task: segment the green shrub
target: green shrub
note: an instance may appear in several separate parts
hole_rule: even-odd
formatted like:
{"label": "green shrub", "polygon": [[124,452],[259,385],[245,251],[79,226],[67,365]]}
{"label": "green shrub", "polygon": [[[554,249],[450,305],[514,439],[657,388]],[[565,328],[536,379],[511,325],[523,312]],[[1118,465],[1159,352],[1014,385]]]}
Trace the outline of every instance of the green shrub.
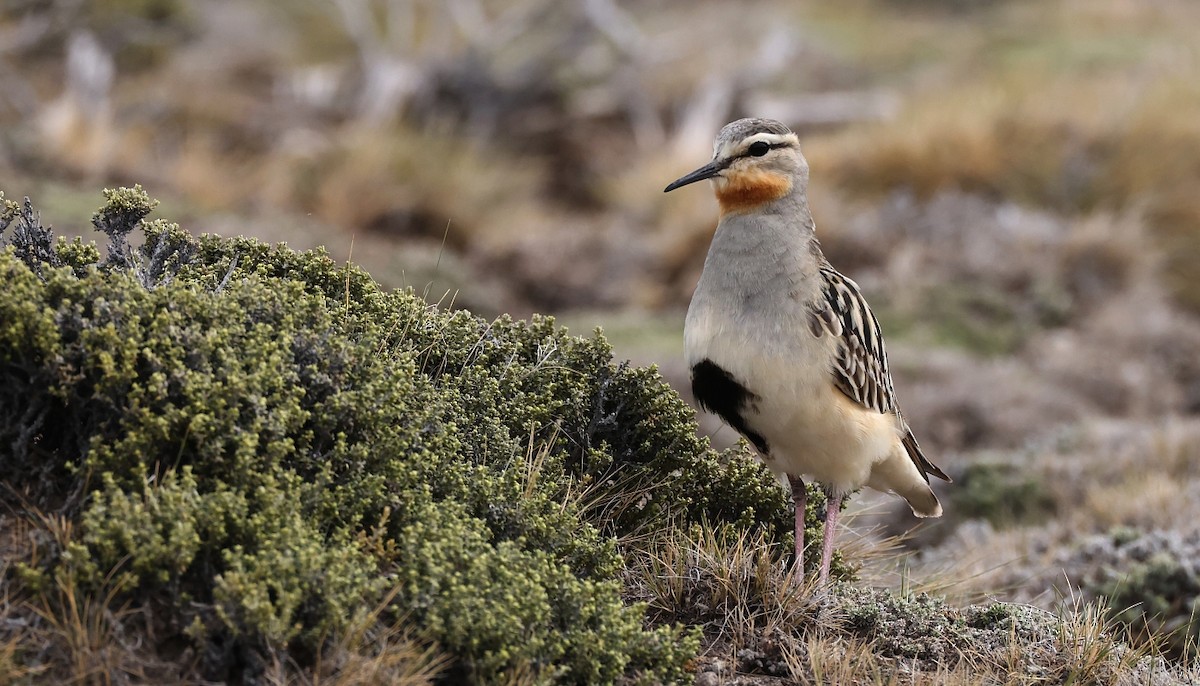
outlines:
{"label": "green shrub", "polygon": [[1200,579],[1193,565],[1164,553],[1160,553],[1143,562],[1135,563],[1120,576],[1115,575],[1099,591],[1108,597],[1116,619],[1127,624],[1139,635],[1144,637],[1157,636],[1164,641],[1169,652],[1177,657],[1195,659],[1200,641]]}
{"label": "green shrub", "polygon": [[[427,305],[411,292],[384,292],[360,269],[335,265],[322,251],[301,253],[247,239],[194,238],[167,221],[143,221],[154,204],[139,188],[110,191],[92,223],[111,237],[106,258],[90,245],[53,240],[29,205],[4,204],[0,233],[12,229],[0,260],[0,467],[10,487],[0,498],[17,511],[32,505],[78,522],[69,540],[52,543],[10,577],[32,587],[66,575],[96,590],[119,574],[126,597],[152,617],[153,642],[191,644],[200,679],[252,681],[281,659],[303,666],[354,619],[381,609],[380,622],[402,622],[455,658],[446,680],[503,681],[519,673],[562,683],[610,683],[619,679],[678,681],[698,639],[678,626],[650,626],[642,605],[623,602],[617,539],[635,556],[639,534],[702,521],[763,530],[784,556],[791,546],[789,501],[770,475],[744,453],[714,453],[696,434],[693,413],[653,370],[614,364],[603,337],[572,338],[548,319],[487,321]],[[135,227],[146,234],[141,248],[129,247]]]}
{"label": "green shrub", "polygon": [[1105,597],[1112,617],[1128,626],[1134,635],[1157,642],[1170,655],[1195,662],[1200,651],[1200,537],[1168,531],[1141,532],[1131,528],[1119,527],[1105,535],[1088,538],[1064,565],[1070,579],[1087,595]]}
{"label": "green shrub", "polygon": [[969,465],[958,479],[951,499],[955,511],[964,517],[985,519],[998,528],[1040,521],[1051,516],[1057,511],[1057,506],[1052,496],[1038,477],[1024,473],[1021,468],[1013,465],[990,461],[981,461]]}

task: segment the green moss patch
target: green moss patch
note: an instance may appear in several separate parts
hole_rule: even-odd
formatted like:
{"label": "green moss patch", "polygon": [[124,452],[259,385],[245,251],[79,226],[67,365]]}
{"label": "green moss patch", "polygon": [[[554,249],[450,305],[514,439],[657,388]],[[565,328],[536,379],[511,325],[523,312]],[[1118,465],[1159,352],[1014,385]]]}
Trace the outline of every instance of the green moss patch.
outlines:
{"label": "green moss patch", "polygon": [[1019,466],[995,462],[983,461],[969,465],[958,479],[951,497],[954,510],[963,517],[985,519],[995,526],[1003,527],[1041,521],[1055,514],[1057,505],[1039,477],[1025,473]]}

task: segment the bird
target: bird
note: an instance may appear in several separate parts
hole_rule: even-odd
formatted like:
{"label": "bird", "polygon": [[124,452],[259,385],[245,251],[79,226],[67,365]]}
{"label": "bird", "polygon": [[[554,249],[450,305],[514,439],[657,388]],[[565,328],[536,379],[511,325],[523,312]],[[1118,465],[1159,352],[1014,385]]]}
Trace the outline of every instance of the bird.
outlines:
{"label": "bird", "polygon": [[879,324],[856,283],[835,269],[822,253],[807,199],[809,168],[796,134],[780,121],[748,117],[725,125],[716,137],[710,162],[666,186],[664,193],[704,180],[710,180],[719,206],[719,220],[685,319],[684,341],[693,394],[700,408],[715,414],[749,441],[767,467],[791,493],[795,508],[795,563],[803,574],[805,540],[806,478],[819,484],[827,496],[818,586],[827,585],[842,498],[864,487],[900,495],[918,517],[940,517],[943,508],[930,486],[929,476],[952,480],[925,456],[897,403]]}

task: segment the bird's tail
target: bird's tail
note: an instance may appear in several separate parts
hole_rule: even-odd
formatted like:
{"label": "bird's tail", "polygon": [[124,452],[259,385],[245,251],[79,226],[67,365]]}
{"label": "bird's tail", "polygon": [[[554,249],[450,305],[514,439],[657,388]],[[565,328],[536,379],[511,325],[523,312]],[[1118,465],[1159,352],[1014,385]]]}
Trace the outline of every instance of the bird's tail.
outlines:
{"label": "bird's tail", "polygon": [[900,446],[896,446],[894,451],[887,458],[873,465],[870,477],[866,485],[876,490],[896,493],[907,501],[915,515],[919,517],[939,517],[942,513],[942,508],[936,496],[931,489],[926,477],[907,455],[901,452]]}
{"label": "bird's tail", "polygon": [[909,504],[915,516],[923,518],[930,517],[940,517],[943,511],[939,501],[927,484],[923,484],[905,492],[899,493]]}

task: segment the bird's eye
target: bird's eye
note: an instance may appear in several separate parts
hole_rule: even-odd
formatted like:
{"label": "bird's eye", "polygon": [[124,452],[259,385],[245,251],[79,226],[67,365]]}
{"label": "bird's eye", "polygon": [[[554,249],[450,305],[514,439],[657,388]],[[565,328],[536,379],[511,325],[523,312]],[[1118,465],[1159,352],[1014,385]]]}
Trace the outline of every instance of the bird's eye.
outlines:
{"label": "bird's eye", "polygon": [[758,156],[760,157],[766,155],[770,149],[770,145],[764,141],[757,141],[749,146],[748,153],[753,156]]}

